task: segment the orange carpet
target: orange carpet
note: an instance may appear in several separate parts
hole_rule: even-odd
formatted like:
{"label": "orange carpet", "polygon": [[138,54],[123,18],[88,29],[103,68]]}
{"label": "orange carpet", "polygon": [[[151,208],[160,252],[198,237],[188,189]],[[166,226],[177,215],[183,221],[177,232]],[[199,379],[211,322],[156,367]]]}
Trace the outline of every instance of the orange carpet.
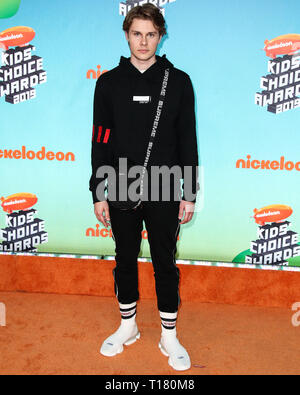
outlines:
{"label": "orange carpet", "polygon": [[141,332],[141,340],[126,348],[123,353],[113,358],[107,358],[100,355],[99,350],[101,343],[119,324],[119,314],[115,299],[110,297],[39,294],[13,292],[0,292],[0,301],[6,305],[7,327],[0,327],[0,374],[16,374],[29,375],[36,374],[59,375],[64,374],[79,375],[123,375],[156,375],[165,374],[170,375],[273,374],[300,374],[300,358],[299,343],[300,329],[291,325],[292,310],[284,308],[251,307],[214,304],[207,304],[186,301],[181,308],[178,321],[179,338],[190,353],[193,367],[188,371],[179,373],[172,370],[167,363],[167,358],[162,355],[158,348],[160,332],[160,323],[155,299],[141,300],[138,305],[137,321]]}
{"label": "orange carpet", "polygon": [[[296,302],[300,301],[300,273],[266,270],[198,266],[188,265],[179,265],[181,274],[180,289],[180,296],[183,301],[203,302],[255,306],[278,307],[290,308]],[[114,261],[43,257],[33,256],[0,256],[0,291],[23,291],[28,292],[103,296],[107,297],[114,296],[114,291],[112,271],[115,265]],[[141,299],[155,298],[154,274],[152,264],[148,262],[139,262],[139,283]]]}

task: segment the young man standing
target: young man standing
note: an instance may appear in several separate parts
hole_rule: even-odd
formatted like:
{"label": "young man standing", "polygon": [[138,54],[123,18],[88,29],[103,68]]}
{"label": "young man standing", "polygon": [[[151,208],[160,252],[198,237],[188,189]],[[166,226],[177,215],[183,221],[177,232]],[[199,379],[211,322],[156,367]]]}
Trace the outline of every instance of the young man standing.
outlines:
{"label": "young man standing", "polygon": [[[136,321],[136,306],[139,298],[137,261],[141,242],[141,233],[145,222],[154,270],[158,309],[160,314],[162,331],[159,346],[163,354],[169,357],[169,364],[176,370],[188,370],[191,366],[189,355],[177,338],[176,329],[177,314],[180,302],[179,293],[179,270],[175,262],[176,246],[180,225],[187,223],[193,218],[195,200],[198,188],[197,177],[198,158],[196,133],[194,92],[188,75],[174,67],[167,59],[156,55],[157,48],[162,38],[166,34],[165,21],[159,9],[151,3],[131,9],[124,22],[123,29],[131,51],[131,58],[122,57],[119,66],[101,76],[97,82],[94,101],[94,121],[92,151],[92,162],[93,172],[90,182],[96,218],[106,227],[111,225],[116,247],[116,267],[114,271],[115,290],[121,312],[121,324],[118,330],[105,340],[100,351],[104,356],[114,356],[123,351],[123,346],[133,344],[140,336]],[[143,167],[151,132],[161,94],[163,81],[167,69],[169,73],[164,104],[157,125],[157,132],[150,156],[148,169],[157,166],[178,167],[182,170],[189,167],[192,175],[189,181],[183,177],[185,187],[189,186],[193,193],[176,199],[172,193],[176,188],[176,182],[170,182],[171,196],[167,202],[161,196],[151,201],[151,191],[157,187],[150,183],[148,197],[137,208],[129,210],[121,210],[117,208],[99,192],[98,187],[106,178],[97,176],[97,170],[104,166],[115,166],[121,157]],[[158,189],[161,193],[162,185]]]}

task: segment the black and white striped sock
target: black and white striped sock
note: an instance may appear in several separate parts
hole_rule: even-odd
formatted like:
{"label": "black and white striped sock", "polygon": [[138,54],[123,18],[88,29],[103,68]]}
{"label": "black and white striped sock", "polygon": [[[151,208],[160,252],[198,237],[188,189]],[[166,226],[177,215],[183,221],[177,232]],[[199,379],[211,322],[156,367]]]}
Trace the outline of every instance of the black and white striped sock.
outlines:
{"label": "black and white striped sock", "polygon": [[163,328],[169,330],[174,330],[176,327],[177,317],[177,313],[166,313],[160,312],[161,323]]}
{"label": "black and white striped sock", "polygon": [[130,304],[119,304],[120,308],[121,317],[123,320],[127,320],[132,319],[136,316],[136,307],[137,305],[135,301],[134,303]]}

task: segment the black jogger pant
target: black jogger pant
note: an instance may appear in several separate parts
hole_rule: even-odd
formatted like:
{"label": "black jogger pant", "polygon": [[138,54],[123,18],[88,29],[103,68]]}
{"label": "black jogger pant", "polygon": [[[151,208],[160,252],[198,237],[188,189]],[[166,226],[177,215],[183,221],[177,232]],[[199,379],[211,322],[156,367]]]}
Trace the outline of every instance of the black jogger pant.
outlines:
{"label": "black jogger pant", "polygon": [[180,301],[179,294],[179,278],[180,274],[176,264],[175,256],[176,252],[176,244],[180,228],[178,216],[179,212],[179,202],[143,202],[136,210],[120,210],[115,208],[110,205],[110,215],[112,232],[116,245],[116,266],[113,272],[115,283],[115,290],[118,301],[122,304],[130,304],[139,300],[138,281],[138,269],[137,262],[140,249],[144,221],[148,234],[151,256],[154,269],[155,283],[157,298],[158,311],[172,313],[177,312]]}

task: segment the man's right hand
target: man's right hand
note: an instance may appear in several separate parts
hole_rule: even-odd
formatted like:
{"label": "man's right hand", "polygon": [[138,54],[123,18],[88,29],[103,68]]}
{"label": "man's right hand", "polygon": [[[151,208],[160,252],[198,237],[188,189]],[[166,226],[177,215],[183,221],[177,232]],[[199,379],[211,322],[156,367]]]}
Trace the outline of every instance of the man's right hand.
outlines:
{"label": "man's right hand", "polygon": [[97,218],[106,228],[110,226],[110,221],[109,206],[106,200],[101,202],[98,202],[94,204],[94,211]]}

